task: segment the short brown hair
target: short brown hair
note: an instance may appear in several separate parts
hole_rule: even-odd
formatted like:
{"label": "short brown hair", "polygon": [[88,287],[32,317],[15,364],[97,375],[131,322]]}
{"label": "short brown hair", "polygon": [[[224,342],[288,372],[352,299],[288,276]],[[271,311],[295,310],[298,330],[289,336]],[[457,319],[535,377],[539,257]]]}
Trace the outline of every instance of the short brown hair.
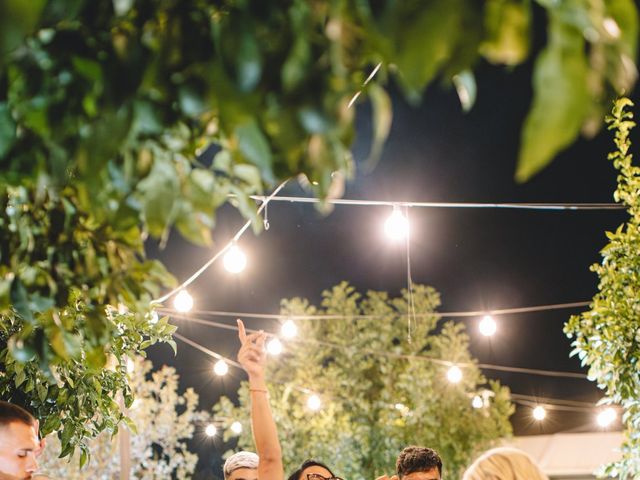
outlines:
{"label": "short brown hair", "polygon": [[406,475],[416,472],[425,472],[437,467],[440,476],[442,473],[442,460],[436,451],[430,448],[415,446],[409,446],[404,449],[397,458],[396,467],[397,474],[401,478]]}
{"label": "short brown hair", "polygon": [[19,422],[31,426],[35,425],[36,421],[34,417],[26,410],[19,406],[5,401],[0,401],[0,427],[3,427],[13,422]]}

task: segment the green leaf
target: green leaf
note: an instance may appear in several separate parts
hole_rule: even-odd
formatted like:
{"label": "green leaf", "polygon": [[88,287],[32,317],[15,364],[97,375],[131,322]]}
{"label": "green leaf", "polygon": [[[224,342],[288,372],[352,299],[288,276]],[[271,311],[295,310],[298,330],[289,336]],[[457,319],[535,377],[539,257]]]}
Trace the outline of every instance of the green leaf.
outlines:
{"label": "green leaf", "polygon": [[584,41],[581,32],[560,22],[554,16],[550,20],[551,39],[549,44],[536,60],[534,75],[534,98],[532,107],[525,121],[515,179],[520,182],[526,181],[548,164],[554,156],[573,142],[578,135],[591,101],[586,85],[587,63],[584,52]]}
{"label": "green leaf", "polygon": [[373,120],[373,134],[371,148],[368,161],[370,165],[375,164],[381,156],[384,145],[388,137],[391,128],[392,120],[392,107],[390,98],[386,91],[376,83],[372,83],[368,88],[368,93],[371,100]]}
{"label": "green leaf", "polygon": [[489,0],[485,2],[484,11],[485,39],[481,44],[480,52],[490,62],[499,64],[514,65],[522,63],[528,55],[530,47],[531,25],[531,9],[530,0]]}
{"label": "green leaf", "polygon": [[477,94],[477,87],[474,74],[468,69],[453,76],[452,80],[456,88],[457,93],[464,111],[466,112],[470,111],[475,103]]}
{"label": "green leaf", "polygon": [[238,147],[241,154],[250,162],[259,168],[265,182],[272,183],[275,181],[273,170],[271,149],[266,137],[258,125],[254,120],[249,122],[235,128],[235,133],[238,139]]}
{"label": "green leaf", "polygon": [[5,103],[0,103],[0,160],[4,157],[14,144],[16,139],[16,126],[12,118],[8,105]]}
{"label": "green leaf", "polygon": [[433,79],[448,59],[455,46],[460,31],[461,11],[465,4],[460,0],[434,0],[430,2],[406,2],[407,7],[398,20],[395,56],[388,61],[397,65],[400,76],[400,81],[410,101],[416,102],[420,100],[422,91]]}
{"label": "green leaf", "polygon": [[150,234],[160,237],[168,226],[175,203],[180,193],[180,188],[179,181],[175,167],[170,160],[156,155],[151,172],[137,185],[137,195],[143,208],[144,216]]}
{"label": "green leaf", "polygon": [[33,323],[34,319],[33,313],[30,308],[28,294],[24,286],[18,277],[15,277],[11,285],[11,289],[10,296],[12,305],[15,310],[25,321]]}

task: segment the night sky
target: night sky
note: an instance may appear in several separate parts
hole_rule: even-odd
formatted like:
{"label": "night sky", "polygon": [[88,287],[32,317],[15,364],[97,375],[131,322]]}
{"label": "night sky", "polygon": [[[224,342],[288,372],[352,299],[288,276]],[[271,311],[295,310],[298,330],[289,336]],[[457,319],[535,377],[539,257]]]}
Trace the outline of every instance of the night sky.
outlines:
{"label": "night sky", "polygon": [[[394,92],[394,123],[380,163],[371,173],[363,172],[370,138],[370,117],[366,103],[358,108],[358,137],[353,151],[360,171],[347,188],[345,198],[405,201],[479,202],[612,202],[616,173],[606,156],[613,147],[610,133],[604,130],[592,141],[580,140],[531,181],[521,186],[513,181],[521,126],[531,98],[531,62],[512,71],[484,65],[477,70],[478,100],[471,113],[464,114],[454,91],[435,86],[428,90],[420,107],[410,107]],[[411,208],[412,227],[412,270],[414,282],[433,285],[442,294],[442,311],[497,309],[589,300],[596,291],[597,277],[588,270],[607,241],[603,232],[616,228],[626,218],[623,211],[543,211]],[[405,249],[391,244],[382,235],[382,225],[391,209],[379,207],[338,206],[325,218],[310,205],[274,203],[268,208],[270,229],[257,237],[248,231],[240,243],[250,259],[247,269],[237,277],[226,272],[219,261],[190,288],[199,309],[278,313],[280,298],[303,296],[317,303],[322,291],[346,279],[359,290],[385,290],[396,296],[406,285]],[[477,333],[475,318],[468,321],[472,352],[480,362],[552,370],[581,371],[578,359],[569,358],[570,343],[561,330],[569,315],[579,309],[496,317],[499,333],[490,340]],[[210,408],[220,394],[233,395],[242,376],[236,369],[222,382],[211,374],[212,359],[178,341],[178,355],[174,358],[168,346],[153,347],[150,356],[157,366],[164,363],[177,366],[183,388],[194,387],[201,397],[201,408]],[[162,259],[180,282],[184,280],[230,239],[245,221],[228,205],[219,212],[212,250],[191,246],[174,234],[162,253],[150,246],[151,255]],[[551,378],[486,371],[487,377],[498,379],[515,393],[596,402],[601,396],[595,386],[585,380]],[[543,426],[530,422],[530,411],[521,407],[512,419],[516,434],[596,430],[592,413],[550,412]],[[234,332],[205,328],[177,320],[179,332],[232,359],[239,346]],[[248,327],[277,331],[275,322],[248,320]],[[200,453],[206,465],[217,465],[217,454],[211,449]],[[282,194],[307,196],[297,185],[290,185]]]}

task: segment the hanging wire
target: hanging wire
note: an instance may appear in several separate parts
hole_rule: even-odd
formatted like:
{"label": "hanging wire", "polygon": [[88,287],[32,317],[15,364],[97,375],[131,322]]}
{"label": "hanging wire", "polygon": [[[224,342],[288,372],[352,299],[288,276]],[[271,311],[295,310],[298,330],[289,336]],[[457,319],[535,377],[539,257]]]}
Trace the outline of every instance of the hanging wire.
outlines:
{"label": "hanging wire", "polygon": [[[423,202],[409,201],[405,202],[378,200],[369,200],[347,199],[343,198],[335,199],[325,199],[324,201],[330,204],[339,205],[366,206],[401,206],[423,208],[464,208],[487,209],[511,209],[572,211],[585,210],[624,210],[626,206],[616,203],[533,203],[529,202],[517,203],[489,203],[467,202]],[[295,203],[319,203],[320,199],[312,197],[286,196],[280,196],[271,200],[273,201]],[[267,197],[255,195],[250,198],[259,201],[265,201]]]}
{"label": "hanging wire", "polygon": [[[191,312],[195,314],[225,317],[236,317],[280,320],[284,319],[301,320],[329,320],[352,319],[374,319],[394,317],[401,315],[400,313],[374,314],[354,314],[350,315],[330,314],[315,314],[303,315],[277,314],[207,310],[192,310]],[[439,312],[417,313],[413,314],[415,318],[423,318],[436,316],[440,318],[459,318],[483,316],[488,314],[492,316],[514,314],[577,308],[588,306],[591,301],[583,301],[581,302],[575,302],[556,304],[551,304],[536,306],[489,310]],[[163,307],[157,310],[170,314],[181,313],[174,309]]]}
{"label": "hanging wire", "polygon": [[[589,379],[586,374],[575,372],[557,371],[506,366],[483,363],[461,362],[454,362],[428,356],[424,355],[404,354],[364,349],[357,352],[358,354],[380,356],[410,360],[418,360],[431,362],[440,365],[449,367],[455,365],[459,367],[477,367],[483,370],[489,370],[540,376],[581,379]],[[236,331],[238,330],[237,326],[226,324],[204,319],[195,318],[189,315],[177,314],[170,314],[174,318],[214,328]],[[319,345],[335,349],[346,350],[348,346],[320,340],[294,338],[286,341],[308,344]],[[278,337],[277,333],[265,332],[267,336],[274,337]],[[248,332],[258,332],[258,330],[247,329]]]}
{"label": "hanging wire", "polygon": [[415,324],[415,307],[413,291],[413,284],[411,272],[410,242],[411,232],[409,217],[409,207],[405,205],[405,213],[406,221],[408,226],[406,234],[406,254],[407,276],[408,300],[408,306],[407,313],[408,325],[407,340],[410,345],[412,342],[412,319]]}
{"label": "hanging wire", "polygon": [[[212,257],[190,277],[187,280],[171,291],[158,299],[152,300],[151,305],[162,303],[172,296],[188,286],[192,283],[218,259],[222,255],[236,243],[248,228],[251,224],[251,220],[248,220],[225,246]],[[284,187],[288,180],[284,180],[268,197],[262,197],[261,204],[257,211],[258,216],[266,207]]]}

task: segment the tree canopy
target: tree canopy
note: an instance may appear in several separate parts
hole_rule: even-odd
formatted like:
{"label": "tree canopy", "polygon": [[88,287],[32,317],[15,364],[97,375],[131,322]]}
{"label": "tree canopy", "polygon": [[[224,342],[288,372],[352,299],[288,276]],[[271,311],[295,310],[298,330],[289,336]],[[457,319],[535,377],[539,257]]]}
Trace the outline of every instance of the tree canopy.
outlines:
{"label": "tree canopy", "polygon": [[[281,318],[296,315],[336,315],[344,318],[296,320],[299,330],[296,339],[287,343],[283,354],[270,362],[267,379],[270,383],[270,397],[287,470],[291,473],[305,458],[315,458],[327,463],[337,475],[346,478],[364,480],[393,472],[397,455],[406,445],[417,444],[435,448],[443,457],[447,477],[459,473],[477,453],[512,432],[508,419],[513,412],[508,389],[483,377],[468,350],[468,339],[462,324],[450,322],[440,324],[436,309],[440,303],[438,293],[431,287],[415,285],[413,296],[416,311],[420,313],[408,342],[406,315],[409,302],[407,291],[401,297],[392,297],[384,292],[357,293],[353,287],[344,282],[325,292],[319,309],[300,297],[282,301]],[[240,387],[238,408],[224,396],[214,408],[216,416],[229,421],[244,419],[246,428],[239,441],[239,448],[251,448],[252,440],[248,420],[249,394],[246,382]],[[462,365],[463,379],[455,385],[447,381],[448,367],[454,364]],[[306,403],[311,394],[318,395],[323,405],[318,411],[309,410]],[[472,398],[477,395],[484,399],[482,408],[472,408]]]}
{"label": "tree canopy", "polygon": [[574,353],[589,367],[589,375],[606,394],[605,402],[622,406],[625,412],[623,419],[626,431],[622,460],[605,468],[606,475],[623,479],[637,478],[640,474],[640,377],[638,368],[640,360],[640,331],[638,327],[638,315],[640,304],[640,168],[632,163],[630,132],[635,125],[633,114],[629,109],[631,102],[625,98],[616,102],[608,122],[611,129],[615,130],[615,144],[617,149],[608,156],[618,171],[618,186],[614,195],[615,200],[626,206],[630,218],[614,232],[607,232],[608,244],[601,250],[602,262],[590,267],[599,277],[598,291],[591,302],[590,310],[572,317],[565,327],[566,333],[573,338]]}
{"label": "tree canopy", "polygon": [[[474,68],[484,62],[513,67],[531,59],[534,16],[545,17],[547,38],[543,51],[536,57],[533,77],[534,97],[523,131],[517,179],[528,179],[578,136],[580,128],[593,131],[609,98],[636,82],[637,8],[632,0],[591,1],[507,0],[306,1],[194,0],[7,0],[0,3],[0,394],[30,408],[42,421],[44,434],[57,430],[66,455],[86,437],[114,427],[123,417],[114,399],[120,391],[131,404],[125,369],[126,359],[157,341],[170,341],[173,328],[163,319],[156,321],[149,302],[175,282],[160,263],[146,260],[143,242],[150,237],[164,243],[172,228],[194,243],[210,245],[217,207],[231,200],[245,217],[257,220],[255,204],[249,197],[297,175],[321,198],[339,194],[355,167],[349,149],[354,137],[354,110],[349,101],[362,89],[373,105],[372,157],[379,155],[391,121],[391,103],[384,87],[392,77],[409,100],[417,102],[426,88],[438,80],[455,85],[464,107],[471,108],[475,97]],[[373,81],[365,82],[377,65],[381,66]],[[210,162],[200,155],[205,151],[215,154]]]}

